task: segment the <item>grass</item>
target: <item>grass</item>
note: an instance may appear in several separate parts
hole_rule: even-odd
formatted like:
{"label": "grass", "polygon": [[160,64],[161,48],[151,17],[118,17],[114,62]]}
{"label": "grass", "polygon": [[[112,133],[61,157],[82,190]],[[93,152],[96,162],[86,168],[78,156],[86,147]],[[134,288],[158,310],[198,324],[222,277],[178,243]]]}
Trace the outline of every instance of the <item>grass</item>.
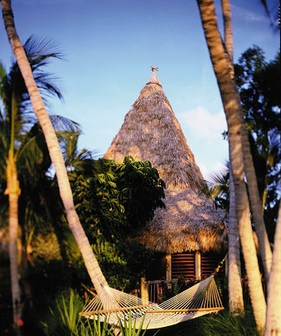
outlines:
{"label": "grass", "polygon": [[[234,316],[227,311],[226,310],[218,313],[219,314],[212,314],[208,315],[198,318],[190,320],[168,328],[164,328],[160,330],[157,336],[259,336],[258,332],[255,326],[255,322],[251,310],[247,309],[244,317]],[[148,332],[147,336],[151,336]]]}

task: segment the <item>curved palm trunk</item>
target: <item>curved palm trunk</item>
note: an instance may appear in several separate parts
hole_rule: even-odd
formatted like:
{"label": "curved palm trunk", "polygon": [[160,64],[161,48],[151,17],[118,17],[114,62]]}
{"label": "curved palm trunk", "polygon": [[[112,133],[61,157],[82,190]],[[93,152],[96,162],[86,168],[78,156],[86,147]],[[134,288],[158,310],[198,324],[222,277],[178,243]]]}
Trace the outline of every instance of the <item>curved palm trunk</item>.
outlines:
{"label": "curved palm trunk", "polygon": [[268,286],[267,308],[266,321],[265,336],[275,336],[280,335],[281,331],[281,201],[279,205],[278,219],[274,239],[274,249],[272,261],[272,265],[270,275]]}
{"label": "curved palm trunk", "polygon": [[106,307],[113,304],[106,291],[103,290],[104,286],[108,286],[100,268],[75,210],[72,193],[63,158],[56,135],[49,118],[39,91],[34,79],[31,69],[24,50],[17,34],[14,23],[10,0],[1,0],[3,17],[7,35],[29,93],[32,106],[42,128],[46,141],[52,162],[55,168],[61,197],[65,208],[69,225],[72,232],[77,242],[90,278],[96,290]]}
{"label": "curved palm trunk", "polygon": [[229,219],[228,234],[229,255],[228,258],[229,261],[228,265],[228,282],[229,304],[229,308],[230,312],[236,315],[244,315],[244,310],[243,293],[241,279],[241,273],[240,250],[240,246],[238,226],[236,213],[235,202],[235,195],[234,184],[232,175],[231,166],[229,170],[230,192]]}
{"label": "curved palm trunk", "polygon": [[237,88],[231,77],[232,67],[229,57],[226,52],[218,29],[214,4],[212,0],[197,0],[205,36],[211,59],[218,84],[226,116],[229,136],[230,158],[234,182],[235,190],[236,209],[239,228],[240,239],[249,283],[249,290],[254,314],[257,327],[262,332],[265,325],[265,314],[266,306],[260,277],[259,268],[252,232],[248,199],[244,179],[244,168],[242,144],[240,114],[241,116],[241,107],[240,100]]}
{"label": "curved palm trunk", "polygon": [[21,313],[21,306],[20,289],[19,282],[18,259],[18,200],[20,193],[20,191],[15,162],[15,157],[14,159],[11,149],[9,153],[7,165],[7,188],[4,193],[9,196],[9,253],[10,265],[11,287],[12,298],[13,308],[13,315],[14,319],[20,319]]}

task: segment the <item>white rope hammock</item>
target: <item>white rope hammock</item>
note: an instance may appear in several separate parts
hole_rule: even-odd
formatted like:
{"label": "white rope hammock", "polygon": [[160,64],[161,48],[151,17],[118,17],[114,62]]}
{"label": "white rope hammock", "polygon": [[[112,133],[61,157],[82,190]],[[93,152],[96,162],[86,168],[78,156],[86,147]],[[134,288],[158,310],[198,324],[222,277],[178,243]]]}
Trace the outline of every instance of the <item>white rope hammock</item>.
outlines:
{"label": "white rope hammock", "polygon": [[191,319],[212,313],[216,313],[224,308],[214,279],[214,275],[211,276],[180,293],[169,299],[159,304],[149,302],[145,302],[140,298],[106,286],[104,286],[102,290],[107,292],[109,298],[111,298],[110,302],[103,303],[97,294],[86,306],[81,314],[86,318],[95,319],[99,318],[102,322],[106,319],[108,323],[116,325],[124,320],[129,321],[130,317],[135,324],[137,328],[156,329],[169,326]]}

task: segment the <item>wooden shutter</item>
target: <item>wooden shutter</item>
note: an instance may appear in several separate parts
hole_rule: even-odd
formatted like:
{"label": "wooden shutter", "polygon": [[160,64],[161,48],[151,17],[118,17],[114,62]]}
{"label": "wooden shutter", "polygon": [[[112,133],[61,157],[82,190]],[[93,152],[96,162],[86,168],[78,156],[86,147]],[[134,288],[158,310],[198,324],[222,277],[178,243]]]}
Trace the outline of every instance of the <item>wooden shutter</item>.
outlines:
{"label": "wooden shutter", "polygon": [[224,257],[224,255],[216,253],[210,252],[208,253],[202,253],[201,256],[201,273],[202,279],[206,278],[207,277],[213,273],[215,269],[222,260]]}
{"label": "wooden shutter", "polygon": [[172,254],[172,279],[176,279],[180,277],[184,277],[186,279],[195,278],[195,254],[196,253],[193,252],[189,253],[184,253]]}

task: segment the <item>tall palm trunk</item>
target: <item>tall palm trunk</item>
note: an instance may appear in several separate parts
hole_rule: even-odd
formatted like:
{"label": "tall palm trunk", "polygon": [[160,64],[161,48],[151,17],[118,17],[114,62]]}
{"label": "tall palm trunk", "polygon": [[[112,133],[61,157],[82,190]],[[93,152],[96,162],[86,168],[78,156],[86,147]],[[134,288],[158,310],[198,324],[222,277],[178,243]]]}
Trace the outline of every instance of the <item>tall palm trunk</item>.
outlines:
{"label": "tall palm trunk", "polygon": [[103,290],[107,283],[105,278],[101,270],[80,222],[74,207],[73,197],[65,166],[64,161],[56,135],[51,123],[50,119],[47,113],[39,91],[34,79],[29,63],[15,28],[12,9],[10,0],[1,0],[3,18],[7,35],[28,91],[33,109],[38,119],[43,131],[46,141],[51,159],[54,165],[57,177],[60,193],[67,217],[70,228],[76,240],[89,275],[95,288],[105,305],[113,304],[109,298],[107,292]]}
{"label": "tall palm trunk", "polygon": [[[241,118],[243,150],[243,157],[244,161],[246,178],[248,182],[250,201],[252,213],[254,220],[259,246],[259,250],[266,279],[268,282],[271,265],[272,254],[264,222],[262,206],[259,196],[255,171],[251,154],[249,140],[242,113],[241,114]],[[233,55],[233,37],[232,30],[231,13],[229,0],[221,0],[223,13],[224,31],[224,42],[232,67],[230,75],[232,79],[234,78]]]}
{"label": "tall palm trunk", "polygon": [[230,59],[231,63],[233,63],[233,40],[232,27],[231,12],[229,0],[221,0],[223,14],[224,30],[224,42],[226,49],[227,52]]}
{"label": "tall palm trunk", "polygon": [[19,181],[18,183],[17,173],[13,151],[9,150],[8,160],[7,165],[6,171],[7,179],[7,188],[4,193],[9,196],[9,252],[10,266],[11,286],[13,309],[13,315],[14,319],[20,319],[21,313],[21,304],[19,280],[18,261],[18,199],[20,194]]}
{"label": "tall palm trunk", "polygon": [[9,250],[10,268],[11,288],[13,312],[13,318],[19,320],[21,316],[22,305],[21,302],[21,290],[19,284],[18,254],[18,232],[19,228],[18,213],[18,202],[19,196],[21,192],[18,177],[16,163],[16,158],[14,152],[15,130],[16,108],[16,101],[14,91],[12,93],[11,105],[10,132],[10,146],[8,156],[6,171],[7,187],[5,191],[6,196],[8,193],[9,207]]}
{"label": "tall palm trunk", "polygon": [[281,201],[279,207],[278,218],[275,232],[274,241],[274,249],[272,261],[272,265],[270,275],[268,286],[267,309],[266,321],[265,336],[277,336],[281,334]]}
{"label": "tall palm trunk", "polygon": [[197,0],[199,11],[208,48],[213,67],[217,80],[226,116],[228,128],[230,155],[230,159],[232,170],[235,189],[236,210],[239,228],[240,239],[249,283],[249,290],[255,319],[258,329],[262,332],[265,325],[265,314],[266,306],[260,277],[259,268],[252,232],[251,222],[249,214],[250,212],[247,194],[244,179],[244,168],[240,117],[241,113],[241,107],[240,100],[237,88],[231,76],[232,70],[232,65],[228,55],[226,52],[218,29],[216,15],[213,0]]}
{"label": "tall palm trunk", "polygon": [[244,310],[243,293],[241,279],[241,272],[240,249],[240,245],[238,225],[236,213],[235,198],[235,194],[233,178],[231,169],[230,165],[229,172],[230,189],[229,214],[228,239],[229,250],[228,261],[228,282],[229,304],[229,309],[231,313],[239,315],[244,315]]}
{"label": "tall palm trunk", "polygon": [[272,257],[272,253],[266,229],[263,216],[262,203],[259,196],[258,186],[252,157],[250,149],[250,145],[248,135],[242,114],[242,110],[240,111],[241,125],[242,138],[243,146],[243,157],[247,182],[248,186],[251,209],[255,226],[257,237],[258,238],[259,252],[262,262],[266,280],[266,284],[268,281],[271,267]]}
{"label": "tall palm trunk", "polygon": [[[244,311],[243,292],[241,280],[241,272],[240,249],[239,232],[236,212],[234,184],[231,166],[230,162],[229,173],[230,196],[229,199],[229,222],[228,245],[229,243],[228,252],[229,267],[228,270],[228,282],[229,304],[230,312],[236,315],[244,315]],[[231,78],[234,79],[233,54],[233,42],[232,25],[230,5],[229,0],[221,0],[223,13],[224,31],[224,41],[228,55],[232,65]]]}

